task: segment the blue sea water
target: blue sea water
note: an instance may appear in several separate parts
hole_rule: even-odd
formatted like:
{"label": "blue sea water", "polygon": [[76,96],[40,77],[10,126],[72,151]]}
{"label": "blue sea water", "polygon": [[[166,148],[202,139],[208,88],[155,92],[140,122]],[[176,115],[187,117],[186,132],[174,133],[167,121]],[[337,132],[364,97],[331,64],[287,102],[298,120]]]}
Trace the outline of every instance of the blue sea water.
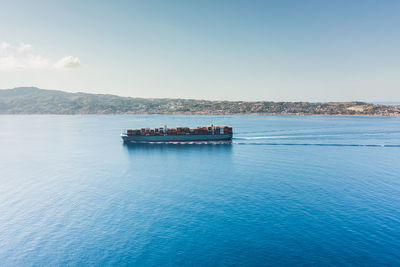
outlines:
{"label": "blue sea water", "polygon": [[[243,265],[247,266],[329,265],[400,266],[400,118],[378,117],[270,116],[136,116],[132,115],[112,116],[0,116],[0,266],[208,266]],[[233,143],[181,144],[146,144],[124,145],[118,136],[124,128],[161,126],[197,126],[211,123],[232,125],[234,129]]]}

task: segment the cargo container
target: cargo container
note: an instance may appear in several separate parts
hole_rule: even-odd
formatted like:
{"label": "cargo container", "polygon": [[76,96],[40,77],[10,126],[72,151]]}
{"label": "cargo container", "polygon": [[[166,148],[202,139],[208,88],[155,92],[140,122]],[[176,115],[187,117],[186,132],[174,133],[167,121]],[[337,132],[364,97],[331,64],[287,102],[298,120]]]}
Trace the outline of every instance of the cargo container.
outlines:
{"label": "cargo container", "polygon": [[223,125],[224,126],[220,126],[209,125],[207,126],[201,126],[193,128],[179,126],[174,128],[167,128],[167,126],[157,128],[153,128],[129,129],[125,132],[121,134],[121,138],[122,138],[124,142],[178,142],[201,141],[214,141],[231,140],[233,135],[232,127]]}

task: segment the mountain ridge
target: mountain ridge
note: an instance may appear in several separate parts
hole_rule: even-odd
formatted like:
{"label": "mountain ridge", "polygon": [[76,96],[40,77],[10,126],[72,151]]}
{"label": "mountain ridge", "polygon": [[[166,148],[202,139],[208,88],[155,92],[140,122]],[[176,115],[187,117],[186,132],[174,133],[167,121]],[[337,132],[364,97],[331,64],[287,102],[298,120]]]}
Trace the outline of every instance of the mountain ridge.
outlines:
{"label": "mountain ridge", "polygon": [[80,92],[76,93],[54,90],[40,89],[36,87],[17,87],[12,89],[0,89],[0,114],[193,114],[216,115],[241,114],[290,115],[359,115],[382,116],[400,116],[400,106],[393,106],[367,103],[358,101],[346,102],[283,102],[261,101],[219,101],[188,99],[156,98],[145,98],[125,97],[108,94],[95,94]]}

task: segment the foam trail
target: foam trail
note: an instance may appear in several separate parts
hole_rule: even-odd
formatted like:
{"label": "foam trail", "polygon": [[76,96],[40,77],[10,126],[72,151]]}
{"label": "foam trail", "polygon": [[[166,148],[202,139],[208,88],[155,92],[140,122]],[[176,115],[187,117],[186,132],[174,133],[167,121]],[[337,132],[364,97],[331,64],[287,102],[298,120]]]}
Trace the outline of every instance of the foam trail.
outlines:
{"label": "foam trail", "polygon": [[242,142],[239,142],[234,144],[243,145],[250,145],[271,146],[321,146],[342,147],[396,147],[394,148],[400,147],[400,145],[394,144],[393,145],[387,144],[338,144],[330,143],[332,144],[326,143],[251,143],[245,142],[247,143]]}
{"label": "foam trail", "polygon": [[333,135],[331,134],[329,135],[290,135],[272,136],[264,136],[246,137],[235,137],[232,139],[239,140],[253,140],[272,139],[278,139],[301,138],[311,138],[330,137],[340,137],[344,135],[342,134],[337,134]]}

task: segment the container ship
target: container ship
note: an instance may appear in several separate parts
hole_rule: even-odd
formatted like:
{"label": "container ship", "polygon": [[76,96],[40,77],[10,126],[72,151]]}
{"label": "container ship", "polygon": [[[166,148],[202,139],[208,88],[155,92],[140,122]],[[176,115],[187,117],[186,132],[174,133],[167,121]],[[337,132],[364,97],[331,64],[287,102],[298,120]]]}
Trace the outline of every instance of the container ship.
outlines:
{"label": "container ship", "polygon": [[156,128],[129,129],[125,132],[121,134],[121,136],[124,142],[181,142],[216,141],[228,141],[232,139],[233,132],[232,127],[228,126],[216,126],[212,125],[210,126],[198,127],[194,128],[184,127],[167,128],[167,126]]}

